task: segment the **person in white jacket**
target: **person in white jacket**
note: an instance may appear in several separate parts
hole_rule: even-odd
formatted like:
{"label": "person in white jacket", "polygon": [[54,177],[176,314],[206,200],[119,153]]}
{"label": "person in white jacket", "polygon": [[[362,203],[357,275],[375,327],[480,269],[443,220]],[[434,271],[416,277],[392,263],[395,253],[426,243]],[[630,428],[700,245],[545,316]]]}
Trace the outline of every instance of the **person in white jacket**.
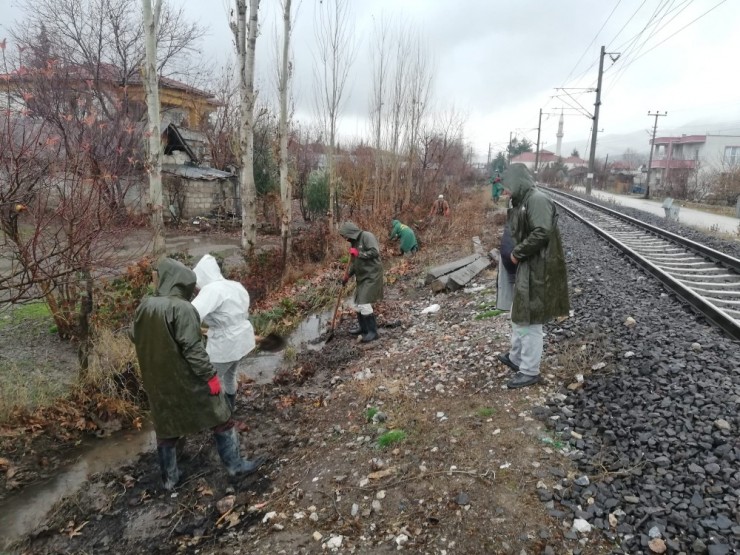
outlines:
{"label": "person in white jacket", "polygon": [[250,297],[243,285],[238,282],[224,278],[214,257],[206,253],[193,269],[197,279],[196,285],[200,291],[192,302],[204,324],[208,326],[206,351],[223,385],[226,397],[233,411],[237,392],[237,371],[240,360],[255,348],[256,340],[252,324],[249,320]]}

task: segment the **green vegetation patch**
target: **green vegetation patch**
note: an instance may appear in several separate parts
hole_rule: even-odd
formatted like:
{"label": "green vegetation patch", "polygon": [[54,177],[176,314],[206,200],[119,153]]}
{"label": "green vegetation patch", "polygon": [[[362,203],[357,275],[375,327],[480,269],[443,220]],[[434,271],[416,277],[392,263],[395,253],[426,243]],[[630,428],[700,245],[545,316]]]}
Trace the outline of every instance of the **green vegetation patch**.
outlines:
{"label": "green vegetation patch", "polygon": [[377,407],[369,407],[365,412],[365,417],[368,422],[372,421],[373,417],[380,411]]}
{"label": "green vegetation patch", "polygon": [[394,429],[396,430],[391,430],[385,433],[378,438],[378,447],[385,448],[391,446],[398,443],[402,441],[407,437],[407,433],[401,429]]}
{"label": "green vegetation patch", "polygon": [[486,319],[498,316],[505,313],[506,311],[498,309],[491,310],[487,310],[475,316],[475,319],[478,320]]}
{"label": "green vegetation patch", "polygon": [[47,320],[51,321],[51,313],[46,303],[42,301],[37,301],[29,303],[11,307],[7,312],[0,313],[0,329],[23,322],[36,322],[40,323]]}
{"label": "green vegetation patch", "polygon": [[492,416],[495,412],[495,409],[488,407],[485,407],[481,408],[476,411],[476,415],[481,418],[488,418]]}

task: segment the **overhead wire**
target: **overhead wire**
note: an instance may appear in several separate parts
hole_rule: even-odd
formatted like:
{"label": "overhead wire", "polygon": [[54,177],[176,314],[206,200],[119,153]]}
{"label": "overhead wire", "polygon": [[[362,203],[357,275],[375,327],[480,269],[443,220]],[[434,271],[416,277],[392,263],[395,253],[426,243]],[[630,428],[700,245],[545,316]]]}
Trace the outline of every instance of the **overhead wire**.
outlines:
{"label": "overhead wire", "polygon": [[[659,33],[665,29],[682,13],[690,6],[693,0],[687,0],[672,10],[665,13],[652,33],[633,51],[623,61],[619,69],[610,82],[610,88],[613,88],[625,73],[630,66],[638,59],[651,50],[658,46],[657,44],[649,50],[640,55],[641,50]],[[673,10],[679,10],[665,24],[660,25],[663,19],[669,15]]]}
{"label": "overhead wire", "polygon": [[635,62],[654,50],[679,33],[714,10],[718,7],[726,2],[728,0],[721,0],[712,7],[670,35],[653,46],[649,49],[630,61],[627,67],[631,65]]}
{"label": "overhead wire", "polygon": [[577,61],[565,79],[563,85],[568,82],[568,80],[580,63],[583,58],[594,43],[621,3],[622,0],[619,0],[590,42]]}

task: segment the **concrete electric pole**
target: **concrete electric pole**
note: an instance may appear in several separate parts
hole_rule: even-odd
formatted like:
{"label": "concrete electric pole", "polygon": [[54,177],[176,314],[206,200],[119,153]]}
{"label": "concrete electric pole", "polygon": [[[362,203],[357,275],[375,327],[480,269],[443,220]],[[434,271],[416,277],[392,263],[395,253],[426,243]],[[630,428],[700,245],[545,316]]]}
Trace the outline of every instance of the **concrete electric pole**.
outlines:
{"label": "concrete electric pole", "polygon": [[540,107],[539,113],[537,139],[535,157],[535,163],[534,167],[535,181],[537,181],[538,166],[539,162],[540,150],[540,140],[541,126],[542,114],[542,110]]}
{"label": "concrete electric pole", "polygon": [[591,140],[589,157],[588,174],[586,184],[586,194],[590,196],[594,179],[595,165],[595,158],[601,98],[604,57],[608,54],[614,63],[619,57],[620,53],[605,53],[605,46],[601,46],[600,52],[598,78],[597,82],[595,106],[593,118],[593,123]]}
{"label": "concrete electric pole", "polygon": [[654,143],[656,135],[658,118],[659,117],[667,116],[667,112],[661,113],[657,111],[655,113],[651,112],[648,112],[647,116],[655,116],[654,124],[652,136],[650,153],[649,157],[647,173],[646,180],[646,189],[644,198],[647,199],[650,197],[650,182],[651,168],[653,156],[654,148]]}

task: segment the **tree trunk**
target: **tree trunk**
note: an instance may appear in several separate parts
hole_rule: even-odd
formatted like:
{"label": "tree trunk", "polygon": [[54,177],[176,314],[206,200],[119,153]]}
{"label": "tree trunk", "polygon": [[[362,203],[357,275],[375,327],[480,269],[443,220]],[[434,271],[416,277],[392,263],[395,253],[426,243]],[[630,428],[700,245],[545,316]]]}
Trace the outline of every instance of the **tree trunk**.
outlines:
{"label": "tree trunk", "polygon": [[257,236],[256,213],[256,189],[254,177],[253,126],[255,97],[254,86],[254,65],[258,18],[259,0],[250,0],[249,9],[249,25],[246,20],[247,9],[246,0],[236,0],[237,11],[236,38],[236,45],[239,62],[240,86],[240,129],[239,140],[240,162],[240,186],[242,226],[241,247],[251,255],[255,248]]}
{"label": "tree trunk", "polygon": [[157,66],[157,32],[162,0],[156,0],[153,11],[151,0],[142,0],[145,37],[146,58],[143,68],[144,85],[147,108],[148,124],[148,156],[147,169],[149,176],[149,204],[153,234],[153,253],[156,258],[165,253],[166,249],[163,216],[163,199],[161,175],[160,112]]}
{"label": "tree trunk", "polygon": [[291,241],[292,201],[292,189],[288,174],[288,99],[289,69],[289,51],[291,27],[291,0],[285,0],[283,16],[284,30],[282,60],[282,65],[280,75],[280,121],[279,125],[280,147],[280,169],[281,213],[281,229],[283,265],[283,275],[285,275],[290,257]]}

